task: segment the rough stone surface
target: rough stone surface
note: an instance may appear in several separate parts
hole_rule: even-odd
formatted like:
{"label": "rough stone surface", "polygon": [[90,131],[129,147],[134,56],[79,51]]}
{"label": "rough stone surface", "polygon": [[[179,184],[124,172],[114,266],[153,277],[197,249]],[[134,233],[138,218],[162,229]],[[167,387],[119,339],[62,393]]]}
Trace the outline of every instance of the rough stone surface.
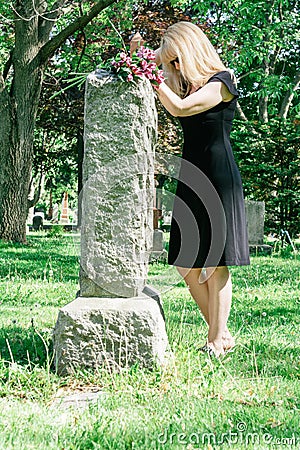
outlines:
{"label": "rough stone surface", "polygon": [[52,402],[51,407],[56,409],[61,408],[65,409],[70,407],[78,409],[82,409],[86,408],[89,404],[98,402],[102,398],[107,395],[98,388],[96,391],[74,392],[72,394],[66,395],[56,396]]}
{"label": "rough stone surface", "polygon": [[251,245],[249,246],[250,254],[253,255],[257,256],[258,255],[271,255],[272,253],[272,247],[271,245],[263,244],[260,244],[256,245]]}
{"label": "rough stone surface", "polygon": [[264,221],[265,207],[265,203],[261,201],[254,201],[246,200],[245,203],[246,215],[248,230],[248,237],[250,245],[259,245],[263,244],[264,238]]}
{"label": "rough stone surface", "polygon": [[156,139],[157,116],[152,87],[147,80],[134,84],[124,83],[101,72],[89,75],[87,83],[85,111],[85,152],[83,170],[81,249],[80,297],[132,297],[140,295],[145,285],[147,274],[149,257],[152,245],[153,225],[154,163],[154,147]]}
{"label": "rough stone surface", "polygon": [[163,231],[159,229],[155,229],[153,235],[153,244],[151,253],[150,257],[150,261],[165,260],[167,259],[167,252],[164,247],[164,236]]}
{"label": "rough stone surface", "polygon": [[153,245],[152,250],[155,251],[162,251],[164,248],[164,242],[163,235],[163,231],[158,229],[155,229],[153,235]]}
{"label": "rough stone surface", "polygon": [[54,349],[56,370],[61,375],[70,374],[79,369],[95,369],[99,367],[115,368],[126,367],[137,363],[142,367],[152,368],[155,363],[163,364],[165,351],[168,343],[165,327],[165,323],[161,314],[160,305],[155,299],[155,294],[152,298],[142,293],[140,297],[130,298],[114,298],[116,299],[79,297],[60,310],[54,332]]}

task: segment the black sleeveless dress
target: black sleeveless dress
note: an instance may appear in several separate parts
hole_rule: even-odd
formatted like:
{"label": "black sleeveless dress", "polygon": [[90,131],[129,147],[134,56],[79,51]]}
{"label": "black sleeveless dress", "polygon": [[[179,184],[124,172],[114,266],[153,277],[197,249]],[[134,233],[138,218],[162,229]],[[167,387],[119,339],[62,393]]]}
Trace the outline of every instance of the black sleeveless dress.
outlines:
{"label": "black sleeveless dress", "polygon": [[222,71],[211,77],[208,82],[223,82],[235,97],[229,102],[222,102],[203,113],[179,118],[184,134],[184,141],[181,166],[173,208],[169,245],[168,264],[188,268],[198,268],[222,266],[237,266],[250,264],[249,257],[249,250],[244,201],[241,177],[237,166],[235,162],[229,138],[238,95],[236,88],[228,71]]}

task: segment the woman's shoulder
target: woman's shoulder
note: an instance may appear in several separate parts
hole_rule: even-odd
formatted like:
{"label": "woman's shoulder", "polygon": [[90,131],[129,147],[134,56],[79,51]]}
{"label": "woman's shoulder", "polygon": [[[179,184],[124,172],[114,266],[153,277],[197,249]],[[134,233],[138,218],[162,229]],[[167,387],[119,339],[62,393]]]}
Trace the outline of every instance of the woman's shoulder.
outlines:
{"label": "woman's shoulder", "polygon": [[232,80],[232,81],[234,80],[234,76],[232,72],[228,70],[224,70],[214,73],[208,80],[208,82],[213,81],[214,79],[223,80],[221,79]]}
{"label": "woman's shoulder", "polygon": [[235,77],[233,73],[234,72],[232,72],[228,70],[222,70],[224,71],[217,72],[214,74],[208,79],[207,83],[220,81],[224,83],[228,89],[233,95],[237,97],[239,95],[238,94]]}

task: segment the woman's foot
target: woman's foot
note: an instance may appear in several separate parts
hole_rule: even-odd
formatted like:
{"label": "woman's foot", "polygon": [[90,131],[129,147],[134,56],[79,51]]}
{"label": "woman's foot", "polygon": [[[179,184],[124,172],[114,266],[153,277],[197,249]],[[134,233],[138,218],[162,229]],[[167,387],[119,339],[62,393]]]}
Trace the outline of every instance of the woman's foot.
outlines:
{"label": "woman's foot", "polygon": [[223,349],[225,351],[230,351],[234,348],[235,344],[235,340],[234,338],[229,331],[230,330],[226,330],[223,335],[222,339]]}
{"label": "woman's foot", "polygon": [[220,358],[218,357],[224,354],[224,349],[220,346],[221,347],[217,347],[214,343],[211,342],[207,342],[205,345],[200,348],[200,352],[201,351],[208,354],[211,357]]}
{"label": "woman's foot", "polygon": [[212,355],[217,357],[226,353],[232,351],[235,345],[235,340],[233,336],[231,334],[227,328],[224,333],[222,339],[222,346],[215,347],[217,346],[212,342],[208,342],[207,340],[206,344],[199,348],[197,345],[198,350],[202,351],[209,354],[211,357]]}

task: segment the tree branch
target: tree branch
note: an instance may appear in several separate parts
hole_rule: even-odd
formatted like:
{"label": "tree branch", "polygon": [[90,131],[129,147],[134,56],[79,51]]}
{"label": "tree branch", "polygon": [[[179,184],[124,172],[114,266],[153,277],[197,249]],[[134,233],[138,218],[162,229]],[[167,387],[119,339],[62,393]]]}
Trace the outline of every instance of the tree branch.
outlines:
{"label": "tree branch", "polygon": [[287,117],[288,112],[293,100],[296,91],[300,85],[300,71],[298,72],[297,72],[293,83],[293,87],[287,91],[287,92],[284,98],[280,109],[279,116],[284,119],[288,118]]}
{"label": "tree branch", "polygon": [[1,94],[5,88],[5,84],[4,79],[2,74],[0,72],[0,96]]}
{"label": "tree branch", "polygon": [[[27,199],[27,205],[28,209],[36,205],[39,200],[41,195],[42,183],[44,175],[44,172],[42,167],[41,171],[38,186],[35,190],[33,199]],[[30,185],[31,187],[33,180],[33,179],[32,178]]]}
{"label": "tree branch", "polygon": [[[268,105],[269,97],[267,93],[259,98],[259,120],[264,123],[268,123]],[[269,74],[270,74],[269,61],[265,58],[262,64],[262,66],[264,71],[265,79],[268,78]],[[265,85],[264,79],[260,84],[260,88],[262,89],[266,86]]]}
{"label": "tree branch", "polygon": [[240,120],[247,121],[248,123],[248,120],[242,109],[242,108],[239,103],[238,101],[237,104],[237,108],[236,110]]}
{"label": "tree branch", "polygon": [[13,50],[14,52],[13,48],[10,53],[9,58],[5,64],[3,71],[3,78],[5,81],[9,72],[9,70],[12,64],[13,56]]}
{"label": "tree branch", "polygon": [[49,41],[41,48],[37,56],[33,61],[34,65],[40,66],[46,63],[48,59],[52,56],[57,49],[64,43],[66,39],[79,29],[83,28],[95,17],[104,9],[108,6],[115,2],[117,0],[100,0],[92,7],[88,14],[82,16],[77,19]]}
{"label": "tree branch", "polygon": [[65,2],[65,0],[57,0],[53,6],[52,10],[43,14],[43,16],[40,15],[39,32],[39,39],[46,42],[53,27],[54,23],[58,18],[61,11],[61,9]]}

